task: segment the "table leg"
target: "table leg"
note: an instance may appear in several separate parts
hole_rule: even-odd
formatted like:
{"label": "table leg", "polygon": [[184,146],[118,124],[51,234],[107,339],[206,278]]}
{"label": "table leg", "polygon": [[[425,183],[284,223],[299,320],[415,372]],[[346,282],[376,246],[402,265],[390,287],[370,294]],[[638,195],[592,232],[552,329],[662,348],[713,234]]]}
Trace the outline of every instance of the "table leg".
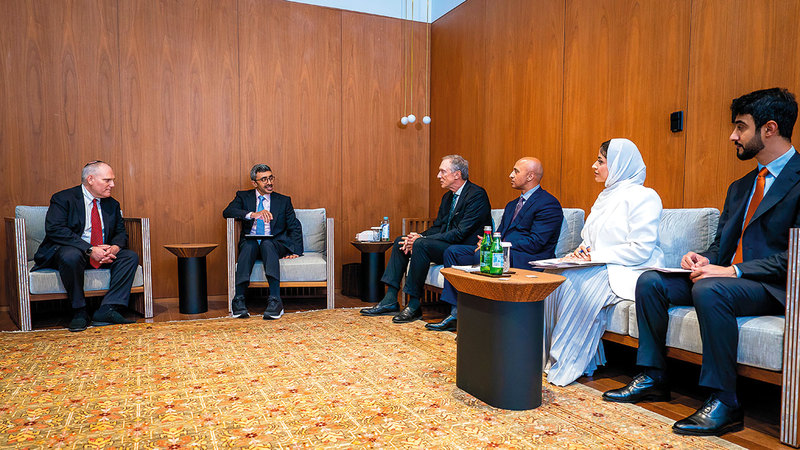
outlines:
{"label": "table leg", "polygon": [[492,406],[512,410],[524,410],[537,408],[542,402],[543,302],[504,302],[491,300],[464,293],[458,293],[457,386],[470,394]]}
{"label": "table leg", "polygon": [[179,311],[183,314],[193,314],[204,313],[208,311],[207,292],[207,284],[206,257],[192,257],[186,258],[178,257],[178,264],[179,288]]}
{"label": "table leg", "polygon": [[385,293],[385,285],[380,281],[384,271],[385,265],[385,255],[381,252],[362,252],[361,257],[361,300],[367,302],[376,302],[381,300]]}

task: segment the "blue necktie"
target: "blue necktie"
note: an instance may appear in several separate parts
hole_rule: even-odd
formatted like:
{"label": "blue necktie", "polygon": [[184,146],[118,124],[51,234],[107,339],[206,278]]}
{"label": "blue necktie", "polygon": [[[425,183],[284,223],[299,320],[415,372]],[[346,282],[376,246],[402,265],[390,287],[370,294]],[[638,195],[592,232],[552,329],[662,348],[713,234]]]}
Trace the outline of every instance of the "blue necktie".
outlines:
{"label": "blue necktie", "polygon": [[[261,219],[257,219],[256,224],[256,235],[265,235],[265,222]],[[259,200],[256,212],[264,211],[263,200],[264,202],[264,196],[259,196]]]}
{"label": "blue necktie", "polygon": [[447,222],[445,227],[445,231],[447,231],[450,227],[450,223],[453,217],[456,204],[458,198],[458,194],[454,194],[453,197],[450,207]]}

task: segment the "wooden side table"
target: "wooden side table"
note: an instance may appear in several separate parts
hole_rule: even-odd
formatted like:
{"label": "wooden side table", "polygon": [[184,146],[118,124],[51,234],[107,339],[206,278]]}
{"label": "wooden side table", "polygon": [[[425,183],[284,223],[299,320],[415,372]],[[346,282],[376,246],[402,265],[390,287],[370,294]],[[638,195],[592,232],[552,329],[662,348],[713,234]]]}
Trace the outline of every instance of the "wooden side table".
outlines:
{"label": "wooden side table", "polygon": [[169,244],[163,246],[178,257],[179,295],[179,311],[183,314],[196,314],[208,312],[206,255],[216,248],[218,244]]}
{"label": "wooden side table", "polygon": [[364,242],[358,241],[351,241],[351,244],[361,252],[361,275],[360,279],[361,287],[361,299],[365,302],[375,302],[379,301],[383,298],[385,291],[385,285],[380,281],[385,269],[385,252],[393,246],[393,241]]}
{"label": "wooden side table", "polygon": [[544,304],[542,300],[565,280],[564,276],[513,268],[516,273],[503,278],[493,278],[445,267],[440,273],[459,291],[458,299],[457,386],[472,395],[488,404],[502,409],[523,410],[536,408],[542,404],[542,381]]}

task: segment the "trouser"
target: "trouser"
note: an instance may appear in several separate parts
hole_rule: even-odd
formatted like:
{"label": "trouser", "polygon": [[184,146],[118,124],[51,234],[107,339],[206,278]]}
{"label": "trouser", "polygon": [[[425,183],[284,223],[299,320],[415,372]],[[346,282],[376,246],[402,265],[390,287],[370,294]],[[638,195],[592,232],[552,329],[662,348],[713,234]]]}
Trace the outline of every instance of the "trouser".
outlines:
{"label": "trouser", "polygon": [[270,284],[271,291],[275,288],[279,288],[280,282],[280,267],[279,260],[283,257],[289,254],[289,250],[272,239],[261,239],[260,242],[255,239],[242,239],[239,244],[239,252],[235,277],[235,296],[244,295],[246,289],[249,284],[251,273],[256,260],[261,259],[263,263],[266,277]]}
{"label": "trouser", "polygon": [[667,328],[669,319],[668,312],[669,305],[694,306],[697,314],[702,342],[702,362],[699,385],[725,391],[736,391],[736,368],[738,341],[738,330],[737,317],[760,315],[784,314],[785,307],[767,291],[761,283],[751,280],[739,278],[708,278],[692,283],[686,274],[669,274],[649,271],[641,274],[636,287],[636,309],[639,332],[639,346],[637,354],[637,364],[662,370],[666,368],[665,351]]}
{"label": "trouser", "polygon": [[[476,245],[455,245],[448,247],[444,254],[444,268],[451,267],[455,265],[474,265],[479,263],[480,253],[476,251]],[[457,305],[457,292],[450,282],[445,279],[442,293],[440,299],[445,302],[453,305]]]}
{"label": "trouser", "polygon": [[[94,268],[89,264],[90,257],[76,247],[63,246],[58,249],[53,258],[41,267],[57,268],[73,309],[86,307],[86,301],[84,291],[84,274],[85,270]],[[127,306],[129,302],[130,292],[139,263],[138,256],[133,250],[123,249],[118,252],[114,261],[99,267],[110,270],[110,282],[108,291],[102,300],[101,305],[110,305]]]}
{"label": "trouser", "polygon": [[402,237],[398,237],[394,242],[388,264],[381,281],[399,290],[403,276],[408,268],[407,278],[403,291],[412,297],[421,297],[426,276],[431,263],[442,264],[444,252],[451,244],[438,240],[423,238],[419,238],[414,242],[412,254],[408,255],[401,250],[401,241]]}

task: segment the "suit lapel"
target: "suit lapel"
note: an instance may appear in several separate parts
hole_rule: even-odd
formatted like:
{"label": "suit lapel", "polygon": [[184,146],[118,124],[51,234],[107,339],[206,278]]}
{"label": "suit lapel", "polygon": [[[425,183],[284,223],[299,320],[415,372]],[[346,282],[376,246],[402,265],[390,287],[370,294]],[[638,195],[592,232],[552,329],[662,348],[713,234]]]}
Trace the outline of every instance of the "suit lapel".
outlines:
{"label": "suit lapel", "polygon": [[110,201],[104,198],[100,200],[101,210],[101,214],[103,218],[102,225],[103,223],[103,244],[107,243],[110,239],[109,237],[110,229],[112,228],[111,223],[113,219],[113,215],[111,210]]}
{"label": "suit lapel", "polygon": [[800,156],[796,153],[789,161],[769,189],[751,218],[750,223],[756,220],[768,210],[777,204],[800,180]]}

